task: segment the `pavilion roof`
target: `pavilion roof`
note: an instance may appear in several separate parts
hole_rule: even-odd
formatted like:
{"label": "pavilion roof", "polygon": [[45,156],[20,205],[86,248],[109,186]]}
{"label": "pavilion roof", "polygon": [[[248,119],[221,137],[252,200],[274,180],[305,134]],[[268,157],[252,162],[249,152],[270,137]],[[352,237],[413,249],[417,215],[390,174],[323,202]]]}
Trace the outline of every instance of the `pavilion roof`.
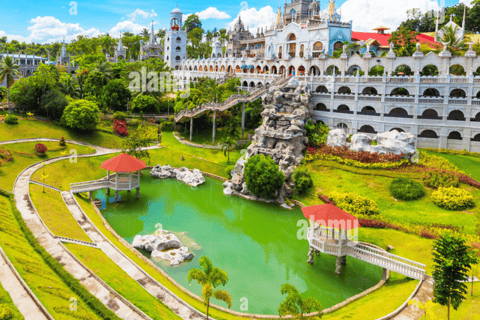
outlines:
{"label": "pavilion roof", "polygon": [[145,162],[138,159],[125,153],[123,153],[115,157],[105,161],[102,163],[101,168],[114,172],[135,172],[143,169],[146,167]]}
{"label": "pavilion roof", "polygon": [[331,204],[325,204],[323,205],[316,205],[302,208],[302,211],[305,217],[306,218],[324,226],[329,227],[337,228],[343,230],[349,230],[358,227],[358,220],[355,216],[351,215],[339,208]]}

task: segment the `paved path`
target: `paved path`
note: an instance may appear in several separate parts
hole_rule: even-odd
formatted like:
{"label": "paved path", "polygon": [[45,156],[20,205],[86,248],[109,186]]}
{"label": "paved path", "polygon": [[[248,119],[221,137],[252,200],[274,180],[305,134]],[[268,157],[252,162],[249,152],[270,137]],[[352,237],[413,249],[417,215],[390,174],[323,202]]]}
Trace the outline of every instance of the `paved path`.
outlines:
{"label": "paved path", "polygon": [[5,289],[10,295],[15,305],[26,320],[34,319],[37,320],[53,320],[53,318],[38,300],[36,297],[17,272],[5,254],[2,248],[0,248],[0,281]]}

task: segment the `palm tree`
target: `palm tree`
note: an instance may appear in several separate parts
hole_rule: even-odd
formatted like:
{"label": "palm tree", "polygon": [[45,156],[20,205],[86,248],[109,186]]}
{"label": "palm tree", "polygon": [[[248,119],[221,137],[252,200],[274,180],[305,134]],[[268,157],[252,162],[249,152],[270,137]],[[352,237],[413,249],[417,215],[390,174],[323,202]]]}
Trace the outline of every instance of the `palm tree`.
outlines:
{"label": "palm tree", "polygon": [[205,83],[207,91],[207,94],[209,98],[212,102],[218,103],[220,101],[223,91],[223,90],[215,79],[208,79]]}
{"label": "palm tree", "polygon": [[97,64],[96,70],[100,72],[104,75],[106,79],[110,79],[112,75],[111,66],[109,62],[105,61],[106,62],[101,62]]}
{"label": "palm tree", "polygon": [[227,158],[227,163],[229,163],[229,157],[231,150],[232,150],[237,147],[237,143],[235,138],[231,136],[227,136],[221,145],[221,149],[224,153],[224,154]]}
{"label": "palm tree", "polygon": [[11,56],[6,56],[0,64],[0,83],[4,82],[6,79],[7,93],[7,97],[9,112],[11,112],[10,90],[10,86],[14,83],[14,78],[16,77],[20,78],[22,76],[19,70],[19,65],[14,64],[13,60],[9,57]]}
{"label": "palm tree", "polygon": [[446,43],[446,48],[454,55],[462,55],[464,50],[465,51],[466,51],[468,46],[467,47],[466,41],[465,39],[461,37],[457,37],[456,34],[458,30],[458,27],[453,28],[452,24],[451,26],[442,28],[443,33],[444,35],[441,42]]}
{"label": "palm tree", "polygon": [[305,315],[313,311],[319,311],[318,317],[321,318],[321,305],[316,298],[310,297],[303,299],[301,295],[295,287],[289,284],[284,284],[281,288],[281,295],[288,294],[284,302],[281,303],[278,309],[278,312],[281,318],[285,315],[290,315],[294,318],[301,319],[306,319]]}
{"label": "palm tree", "polygon": [[64,76],[66,77],[62,77],[62,79],[59,83],[60,90],[63,94],[71,96],[72,98],[76,98],[79,92],[78,86],[76,84],[72,76]]}
{"label": "palm tree", "polygon": [[212,297],[225,302],[230,309],[232,303],[232,299],[230,294],[224,290],[216,289],[215,291],[214,289],[221,284],[225,286],[226,282],[228,281],[228,277],[225,271],[213,266],[211,262],[207,257],[204,256],[200,258],[199,263],[203,270],[197,269],[193,269],[189,271],[187,277],[189,284],[192,280],[196,280],[202,287],[202,297],[207,307],[206,315],[208,320],[210,299]]}

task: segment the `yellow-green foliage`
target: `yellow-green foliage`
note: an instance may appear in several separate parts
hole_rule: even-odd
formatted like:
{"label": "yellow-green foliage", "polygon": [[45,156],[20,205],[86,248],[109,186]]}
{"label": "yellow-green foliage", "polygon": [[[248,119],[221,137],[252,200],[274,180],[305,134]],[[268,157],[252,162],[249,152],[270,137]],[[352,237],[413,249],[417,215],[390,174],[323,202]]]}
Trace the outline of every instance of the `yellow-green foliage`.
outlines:
{"label": "yellow-green foliage", "polygon": [[422,179],[422,180],[426,186],[433,188],[446,187],[458,187],[459,183],[459,181],[458,177],[457,177],[452,174],[446,172],[440,171],[428,171],[423,174]]}
{"label": "yellow-green foliage", "polygon": [[354,215],[374,215],[378,214],[378,207],[376,203],[372,200],[353,193],[341,193],[334,191],[329,196],[331,200],[333,200],[338,207],[347,212]]}
{"label": "yellow-green foliage", "polygon": [[457,188],[453,187],[446,188],[440,187],[439,190],[432,193],[432,199],[435,204],[440,207],[449,210],[462,210],[476,206],[475,205],[474,198],[469,192],[462,189]]}
{"label": "yellow-green foliage", "polygon": [[396,162],[391,162],[369,163],[364,163],[359,161],[338,157],[340,156],[328,155],[316,155],[306,154],[305,161],[309,162],[315,160],[321,160],[334,161],[338,163],[353,167],[365,169],[392,169],[397,168],[410,164],[410,160],[406,159]]}
{"label": "yellow-green foliage", "polygon": [[452,172],[461,172],[457,167],[446,159],[442,157],[429,154],[425,152],[420,151],[419,164],[428,168],[436,168]]}

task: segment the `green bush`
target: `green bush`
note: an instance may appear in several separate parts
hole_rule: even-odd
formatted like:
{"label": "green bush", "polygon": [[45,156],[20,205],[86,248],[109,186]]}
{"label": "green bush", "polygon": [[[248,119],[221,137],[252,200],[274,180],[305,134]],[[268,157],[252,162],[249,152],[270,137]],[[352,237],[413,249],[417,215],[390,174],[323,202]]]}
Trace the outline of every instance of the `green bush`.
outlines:
{"label": "green bush", "polygon": [[459,187],[459,181],[458,177],[446,172],[442,171],[428,171],[423,174],[422,180],[425,185],[429,187],[437,189],[441,187]]}
{"label": "green bush", "polygon": [[14,124],[18,124],[18,118],[17,116],[13,114],[11,114],[7,115],[4,119],[4,121],[6,124],[10,124],[10,125]]}
{"label": "green bush", "polygon": [[395,178],[391,183],[389,188],[392,196],[397,199],[406,201],[415,200],[419,199],[425,196],[425,189],[422,184],[412,179],[406,178]]}
{"label": "green bush", "polygon": [[313,147],[318,147],[326,143],[329,131],[329,127],[323,123],[322,122],[318,122],[314,124],[311,120],[307,120],[309,121],[304,125],[304,129],[306,130],[306,136],[307,134],[309,144]]}
{"label": "green bush", "polygon": [[0,320],[5,320],[12,319],[13,317],[13,311],[11,307],[5,304],[0,304]]}
{"label": "green bush", "polygon": [[158,113],[159,111],[159,104],[155,98],[149,95],[139,95],[133,100],[132,107],[132,112],[137,113],[141,111],[148,114],[151,113]]}
{"label": "green bush", "polygon": [[114,113],[112,118],[118,120],[125,120],[126,118],[126,114],[123,112],[118,111]]}
{"label": "green bush", "polygon": [[174,122],[172,121],[166,121],[161,124],[161,130],[165,132],[170,132],[174,131]]}
{"label": "green bush", "polygon": [[131,97],[131,93],[129,89],[125,85],[121,79],[117,79],[109,82],[104,87],[103,92],[104,90],[103,100],[104,106],[111,110],[122,111],[127,110],[127,103]]}
{"label": "green bush", "polygon": [[97,105],[93,102],[85,100],[77,100],[70,103],[65,109],[62,118],[62,123],[66,126],[75,129],[83,131],[93,131],[100,121],[99,113],[99,109]]}
{"label": "green bush", "polygon": [[335,202],[336,206],[349,213],[353,215],[374,215],[378,214],[378,207],[376,203],[372,200],[353,193],[346,193],[332,192],[329,196],[331,200]]}
{"label": "green bush", "polygon": [[247,188],[250,192],[263,198],[267,199],[271,199],[275,198],[277,190],[284,184],[285,178],[284,174],[279,170],[279,166],[275,164],[274,160],[270,156],[256,155],[250,158],[249,158],[245,165],[245,180]]}
{"label": "green bush", "polygon": [[475,206],[475,202],[473,196],[469,192],[462,189],[451,187],[445,188],[441,186],[438,190],[432,193],[432,199],[435,204],[440,207],[449,210],[453,210],[457,211],[460,210],[464,210]]}
{"label": "green bush", "polygon": [[225,171],[228,177],[228,179],[232,179],[231,171],[233,171],[235,167],[234,165],[229,165],[231,166],[227,166],[227,169],[226,167]]}
{"label": "green bush", "polygon": [[292,177],[296,191],[301,194],[306,192],[309,188],[313,186],[313,182],[310,174],[307,168],[303,166],[299,166],[301,167],[297,167],[293,173]]}

